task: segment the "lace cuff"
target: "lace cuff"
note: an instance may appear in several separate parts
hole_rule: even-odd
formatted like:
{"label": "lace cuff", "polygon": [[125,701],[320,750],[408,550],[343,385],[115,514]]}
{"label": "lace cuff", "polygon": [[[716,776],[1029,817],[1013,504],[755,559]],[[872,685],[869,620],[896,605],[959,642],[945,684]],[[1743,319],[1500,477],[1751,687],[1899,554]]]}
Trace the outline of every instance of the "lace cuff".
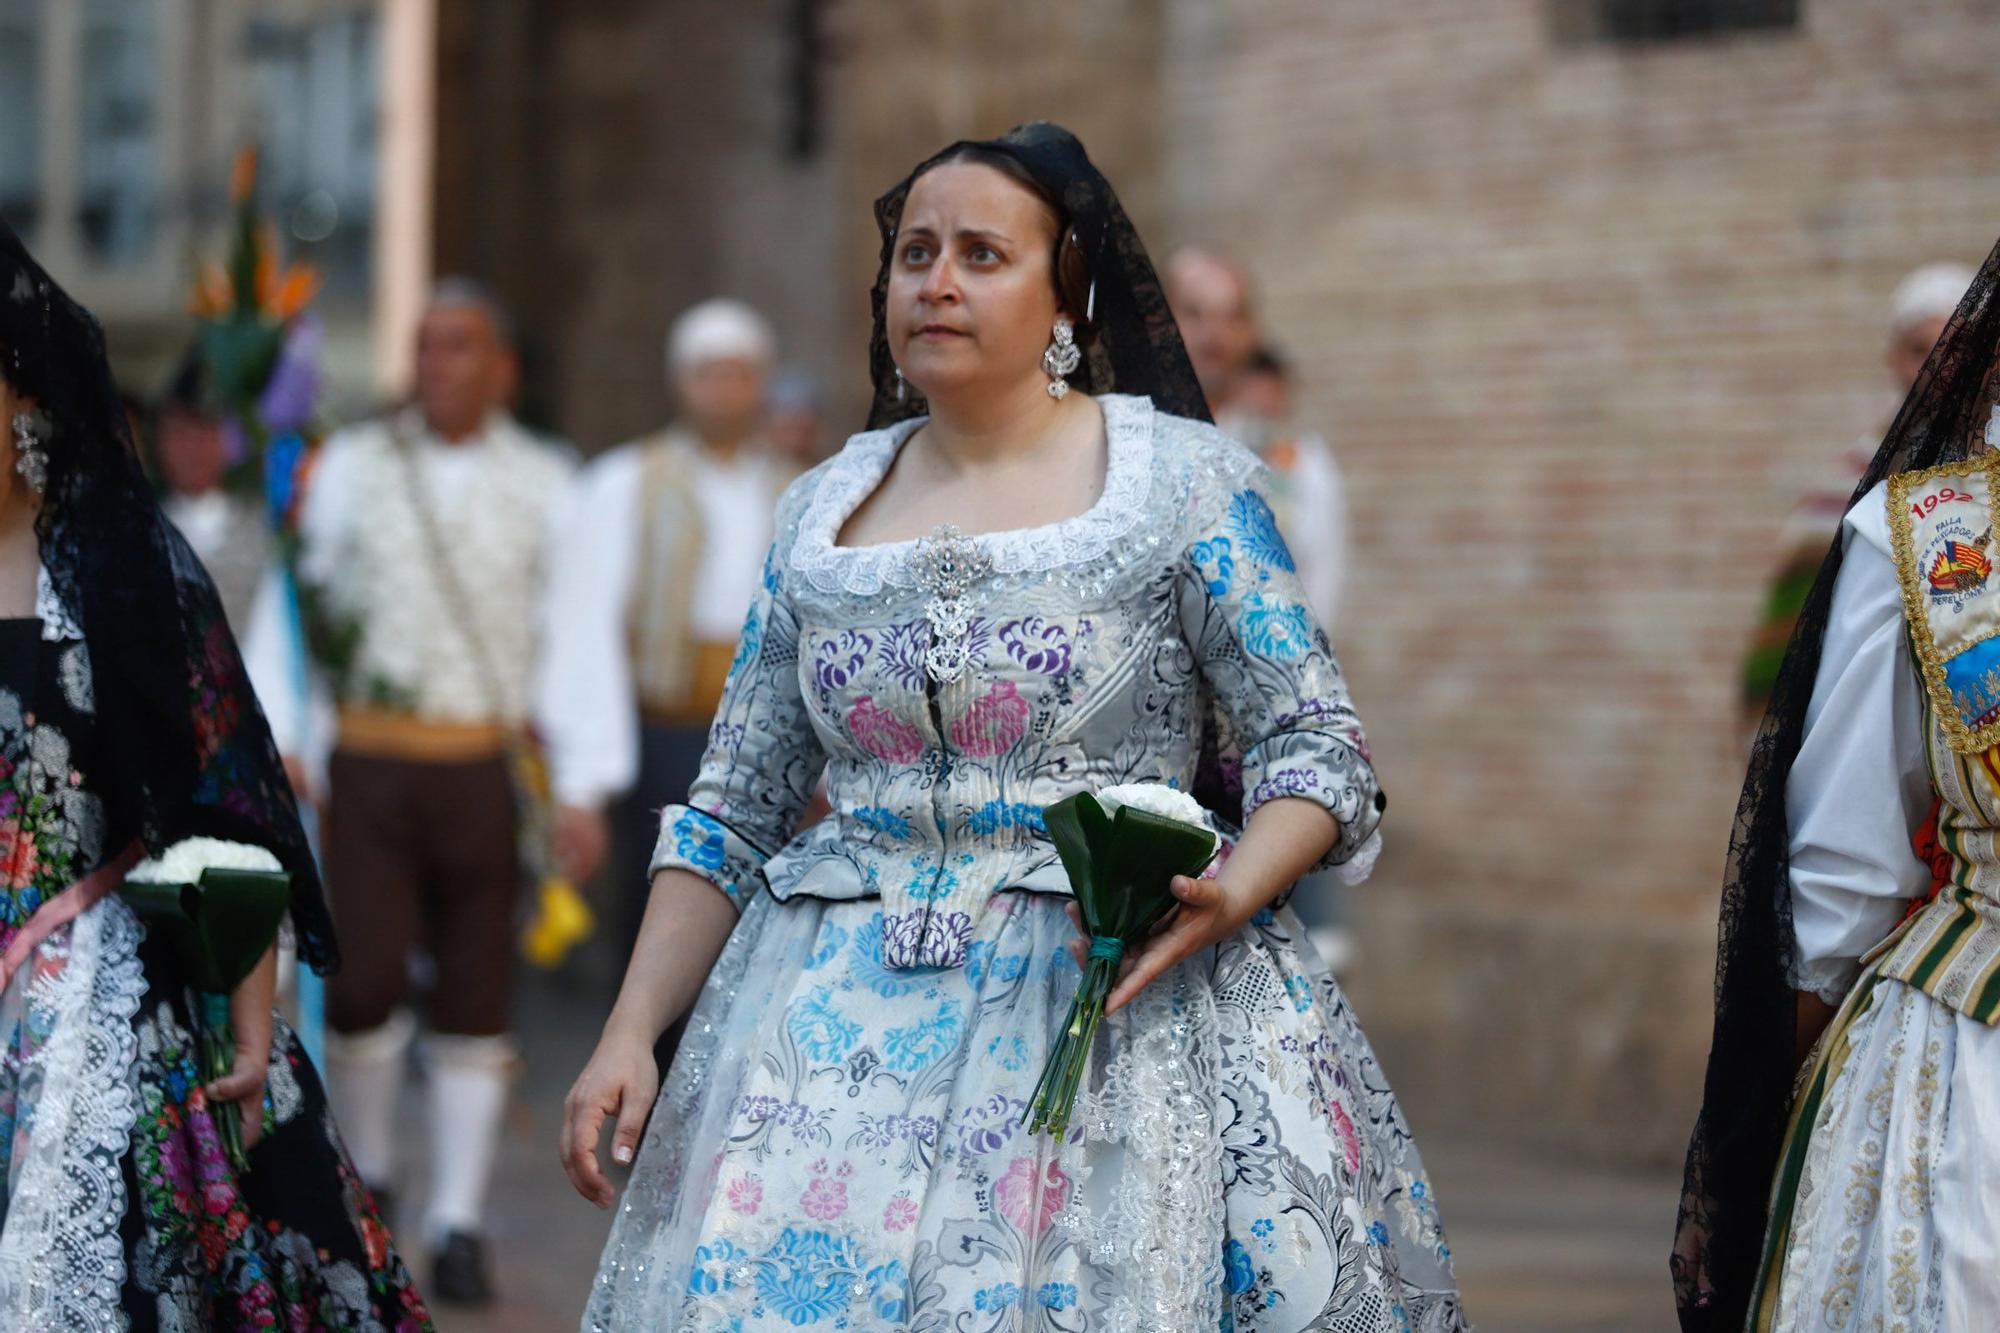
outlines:
{"label": "lace cuff", "polygon": [[1861,969],[1860,961],[1854,959],[1830,957],[1795,963],[1790,972],[1789,979],[1793,989],[1814,994],[1830,1005],[1838,1006],[1852,987]]}
{"label": "lace cuff", "polygon": [[766,884],[764,869],[768,857],[719,818],[686,805],[671,805],[662,812],[660,833],[648,870],[649,877],[664,868],[685,869],[707,880],[735,904],[739,913]]}

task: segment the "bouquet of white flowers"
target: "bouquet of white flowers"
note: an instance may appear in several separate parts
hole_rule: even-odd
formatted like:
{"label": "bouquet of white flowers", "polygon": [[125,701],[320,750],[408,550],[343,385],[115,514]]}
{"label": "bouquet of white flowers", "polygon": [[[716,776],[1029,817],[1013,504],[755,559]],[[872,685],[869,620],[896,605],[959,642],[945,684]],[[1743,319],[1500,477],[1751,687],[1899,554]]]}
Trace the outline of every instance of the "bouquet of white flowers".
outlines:
{"label": "bouquet of white flowers", "polygon": [[[290,878],[275,856],[263,848],[208,838],[189,838],[170,847],[160,857],[143,861],[127,873],[120,894],[146,925],[150,937],[163,942],[173,952],[196,996],[198,1073],[204,1085],[229,1073],[234,1063],[234,1040],[230,1019],[230,994],[255,968],[273,942],[289,904]],[[248,1170],[240,1119],[231,1109],[214,1117],[225,1151],[237,1171]]]}
{"label": "bouquet of white flowers", "polygon": [[1182,791],[1156,784],[1129,784],[1073,796],[1044,808],[1044,821],[1070,879],[1090,942],[1085,969],[1063,1030],[1052,1049],[1026,1113],[1030,1132],[1045,1130],[1059,1139],[1065,1134],[1095,1036],[1127,949],[1141,942],[1175,905],[1170,883],[1176,875],[1197,875],[1213,857],[1220,843],[1199,803]]}

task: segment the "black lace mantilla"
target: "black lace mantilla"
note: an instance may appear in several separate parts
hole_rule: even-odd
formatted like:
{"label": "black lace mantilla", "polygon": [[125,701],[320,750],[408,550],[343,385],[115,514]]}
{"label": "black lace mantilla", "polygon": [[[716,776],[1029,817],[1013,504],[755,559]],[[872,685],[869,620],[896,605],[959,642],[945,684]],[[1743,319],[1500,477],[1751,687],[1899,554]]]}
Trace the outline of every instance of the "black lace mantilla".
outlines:
{"label": "black lace mantilla", "polygon": [[265,846],[293,875],[291,913],[302,960],[323,971],[335,965],[337,952],[317,873],[275,745],[255,698],[215,587],[185,540],[163,515],[144,472],[110,371],[100,325],[39,266],[13,231],[0,222],[0,371],[15,392],[35,401],[48,462],[43,507],[37,524],[42,560],[67,608],[79,620],[93,660],[99,726],[115,743],[118,762],[97,776],[105,798],[129,812],[148,850],[156,853],[189,836],[207,836]]}
{"label": "black lace mantilla", "polygon": [[[1800,746],[1843,552],[1837,537],[1805,602],[1755,741],[1732,832],[1721,899],[1714,1027],[1701,1110],[1689,1149],[1671,1267],[1682,1329],[1735,1333],[1743,1327],[1764,1240],[1769,1196],[1793,1092],[1797,999],[1789,981],[1795,956],[1788,862],[1787,781]],[[1994,300],[2000,248],[1996,247],[1969,288],[1849,502],[1850,506],[1888,476],[1971,456],[1981,451],[1994,388],[1992,373],[2000,340],[2000,302]]]}

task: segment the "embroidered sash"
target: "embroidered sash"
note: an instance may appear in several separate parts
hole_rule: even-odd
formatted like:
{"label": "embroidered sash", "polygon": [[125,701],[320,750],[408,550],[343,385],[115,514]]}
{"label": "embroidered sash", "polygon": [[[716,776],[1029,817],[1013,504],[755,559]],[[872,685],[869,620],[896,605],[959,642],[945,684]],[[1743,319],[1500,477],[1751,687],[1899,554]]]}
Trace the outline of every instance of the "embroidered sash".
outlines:
{"label": "embroidered sash", "polygon": [[1891,478],[1888,485],[1888,519],[1913,652],[1934,713],[1952,751],[1976,755],[2000,744],[2000,586],[1996,586],[1995,504],[2000,498],[2000,453],[1988,452],[1980,457]]}

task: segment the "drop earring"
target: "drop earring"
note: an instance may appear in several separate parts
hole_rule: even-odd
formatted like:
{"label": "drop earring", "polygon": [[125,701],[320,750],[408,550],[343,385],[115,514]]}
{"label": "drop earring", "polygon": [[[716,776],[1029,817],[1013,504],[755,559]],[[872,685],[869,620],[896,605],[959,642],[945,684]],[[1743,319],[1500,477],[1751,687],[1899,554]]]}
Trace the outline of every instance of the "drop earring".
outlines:
{"label": "drop earring", "polygon": [[15,470],[33,491],[39,494],[44,493],[47,483],[47,455],[36,432],[39,422],[35,414],[23,412],[13,415],[12,428],[16,455]]}
{"label": "drop earring", "polygon": [[899,366],[894,369],[895,397],[899,403],[905,401],[907,396],[907,382]]}
{"label": "drop earring", "polygon": [[1059,317],[1053,325],[1053,339],[1043,356],[1040,366],[1050,379],[1048,390],[1050,397],[1061,400],[1071,388],[1066,377],[1077,369],[1081,360],[1080,351],[1074,342],[1073,325],[1067,317]]}

